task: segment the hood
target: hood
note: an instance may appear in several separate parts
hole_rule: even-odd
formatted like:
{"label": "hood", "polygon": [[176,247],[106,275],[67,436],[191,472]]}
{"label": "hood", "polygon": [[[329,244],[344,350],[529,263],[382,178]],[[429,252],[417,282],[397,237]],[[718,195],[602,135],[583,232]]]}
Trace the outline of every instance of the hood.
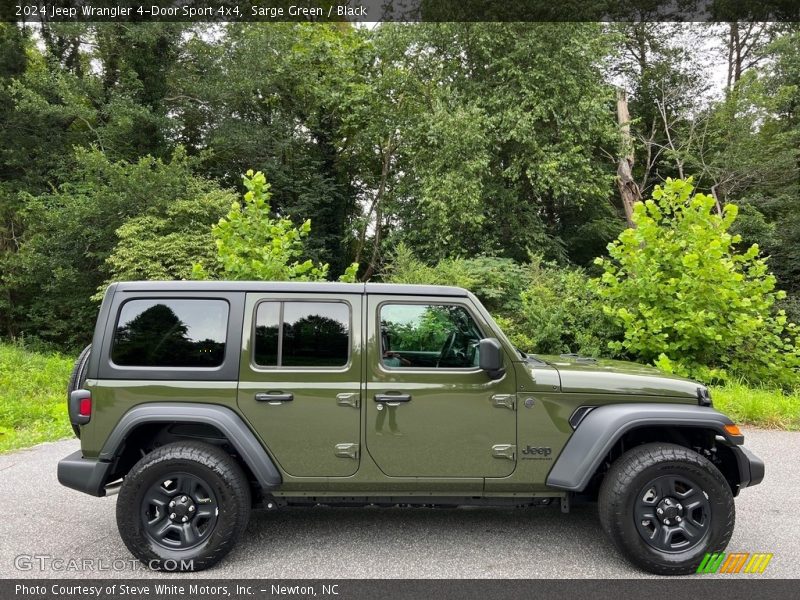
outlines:
{"label": "hood", "polygon": [[665,396],[697,399],[698,389],[705,386],[695,381],[664,373],[653,367],[630,362],[604,359],[594,359],[568,355],[558,356],[534,355],[556,369],[560,376],[562,392],[571,393],[631,394],[640,395]]}

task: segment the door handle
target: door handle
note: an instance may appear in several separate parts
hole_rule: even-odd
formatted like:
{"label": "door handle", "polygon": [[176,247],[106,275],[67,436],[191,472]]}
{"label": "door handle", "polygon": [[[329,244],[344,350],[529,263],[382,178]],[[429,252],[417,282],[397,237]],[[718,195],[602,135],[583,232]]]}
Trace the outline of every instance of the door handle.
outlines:
{"label": "door handle", "polygon": [[277,404],[290,401],[293,401],[293,393],[273,392],[261,392],[255,394],[255,400],[259,402],[267,402],[271,404]]}
{"label": "door handle", "polygon": [[392,404],[411,401],[412,396],[409,394],[404,394],[391,392],[389,393],[378,393],[374,395],[375,402],[382,403],[387,403]]}

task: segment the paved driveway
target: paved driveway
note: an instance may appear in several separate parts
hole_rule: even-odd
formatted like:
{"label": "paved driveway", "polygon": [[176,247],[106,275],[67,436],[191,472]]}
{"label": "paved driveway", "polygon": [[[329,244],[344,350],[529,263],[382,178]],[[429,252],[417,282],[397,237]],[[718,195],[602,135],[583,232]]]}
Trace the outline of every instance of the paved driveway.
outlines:
{"label": "paved driveway", "polygon": [[[192,577],[239,578],[514,578],[639,577],[644,575],[629,566],[603,537],[593,504],[575,506],[569,515],[563,515],[554,507],[520,510],[498,509],[290,509],[274,512],[254,511],[246,536],[220,566]],[[80,573],[73,571],[39,570],[36,558],[30,571],[15,568],[15,557],[22,555],[51,557],[56,560],[85,559],[130,561],[131,557],[118,536],[114,517],[116,497],[95,498],[61,487],[56,480],[56,461],[79,447],[73,439],[0,456],[0,498],[5,516],[0,522],[0,577],[144,577],[154,575],[146,571]],[[728,551],[775,553],[763,577],[800,577],[800,521],[797,508],[800,491],[800,433],[747,430],[747,445],[767,462],[767,475],[762,485],[744,490],[737,500],[737,526]],[[165,577],[188,577],[174,573]]]}

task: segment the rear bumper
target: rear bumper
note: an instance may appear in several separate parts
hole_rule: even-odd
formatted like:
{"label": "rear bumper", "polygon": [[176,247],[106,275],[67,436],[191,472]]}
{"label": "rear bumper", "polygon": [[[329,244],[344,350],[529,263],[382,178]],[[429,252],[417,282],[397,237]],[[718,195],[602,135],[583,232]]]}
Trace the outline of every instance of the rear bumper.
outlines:
{"label": "rear bumper", "polygon": [[763,461],[750,451],[742,446],[733,446],[732,449],[736,457],[738,466],[740,483],[739,488],[750,487],[759,484],[763,480],[765,472],[765,465]]}
{"label": "rear bumper", "polygon": [[58,480],[64,486],[95,496],[106,496],[105,484],[109,474],[111,463],[82,457],[82,452],[78,450],[59,461],[57,469]]}

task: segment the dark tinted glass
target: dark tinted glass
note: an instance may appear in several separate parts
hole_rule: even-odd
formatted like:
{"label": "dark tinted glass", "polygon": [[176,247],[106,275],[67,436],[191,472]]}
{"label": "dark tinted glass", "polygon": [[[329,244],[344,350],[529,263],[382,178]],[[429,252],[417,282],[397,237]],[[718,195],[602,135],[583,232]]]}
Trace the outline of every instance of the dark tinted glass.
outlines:
{"label": "dark tinted glass", "polygon": [[112,359],[115,364],[122,366],[185,367],[215,367],[221,365],[224,359],[228,312],[228,303],[220,300],[169,299],[144,299],[128,301],[122,306],[112,348]]}
{"label": "dark tinted glass", "polygon": [[284,306],[281,366],[344,366],[348,362],[349,339],[349,307],[344,303],[286,302]]}
{"label": "dark tinted glass", "polygon": [[258,305],[256,316],[255,343],[254,348],[254,360],[256,364],[264,366],[277,366],[280,304],[280,302],[264,302]]}
{"label": "dark tinted glass", "polygon": [[[280,302],[264,302],[258,306],[256,317],[254,359],[256,364],[263,366],[309,367],[336,367],[346,365],[348,361],[349,345],[350,311],[347,304],[335,302],[284,302],[282,334],[280,330]],[[279,336],[282,336],[279,353]]]}

